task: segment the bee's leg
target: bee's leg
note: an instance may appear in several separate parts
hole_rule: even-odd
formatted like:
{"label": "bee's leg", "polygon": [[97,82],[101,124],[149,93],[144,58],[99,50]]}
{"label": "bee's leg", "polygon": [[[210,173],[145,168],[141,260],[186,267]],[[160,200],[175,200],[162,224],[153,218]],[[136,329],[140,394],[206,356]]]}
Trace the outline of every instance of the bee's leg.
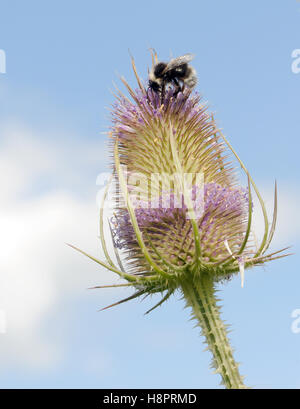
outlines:
{"label": "bee's leg", "polygon": [[161,105],[163,105],[165,97],[165,81],[162,81],[161,90]]}
{"label": "bee's leg", "polygon": [[152,102],[154,93],[157,93],[157,91],[154,91],[153,88],[149,87],[148,87],[146,92],[147,98],[148,103],[151,103]]}
{"label": "bee's leg", "polygon": [[175,87],[175,90],[173,94],[173,98],[174,97],[176,98],[179,92],[182,91],[182,87],[180,86],[179,81],[175,78],[174,77],[173,81],[175,85],[176,89]]}

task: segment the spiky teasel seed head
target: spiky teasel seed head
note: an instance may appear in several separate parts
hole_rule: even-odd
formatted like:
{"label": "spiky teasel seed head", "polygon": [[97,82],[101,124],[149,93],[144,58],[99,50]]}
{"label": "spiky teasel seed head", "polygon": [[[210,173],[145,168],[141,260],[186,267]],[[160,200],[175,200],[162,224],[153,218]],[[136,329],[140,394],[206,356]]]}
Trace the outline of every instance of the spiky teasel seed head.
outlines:
{"label": "spiky teasel seed head", "polygon": [[[123,278],[137,290],[135,294],[122,302],[142,295],[167,291],[160,304],[176,290],[186,278],[192,276],[194,280],[203,275],[209,275],[213,281],[219,281],[241,271],[242,283],[245,269],[281,257],[276,253],[266,254],[274,233],[276,223],[277,195],[275,185],[274,215],[272,224],[269,228],[265,206],[256,186],[244,165],[220,130],[199,95],[186,89],[175,96],[172,87],[167,90],[162,101],[159,94],[145,88],[138,75],[132,58],[132,64],[139,88],[134,90],[122,79],[129,93],[129,98],[117,90],[116,101],[113,107],[111,136],[113,156],[113,174],[116,185],[116,205],[114,216],[109,220],[118,267],[114,263],[107,249],[103,231],[103,209],[101,209],[100,234],[107,264],[97,261]],[[252,203],[252,187],[258,197],[264,217],[265,229],[261,244],[256,250],[251,243]],[[227,155],[232,152],[247,176],[248,184],[246,189],[239,186]],[[126,268],[124,268],[119,253],[120,247],[125,253]]]}
{"label": "spiky teasel seed head", "polygon": [[[201,275],[201,267],[206,269],[215,264],[215,269],[211,269],[210,274],[214,275],[216,280],[227,276],[226,268],[217,268],[218,263],[222,263],[224,259],[228,260],[227,245],[236,253],[239,249],[243,240],[243,235],[247,213],[248,196],[246,191],[239,188],[225,187],[213,182],[203,184],[201,191],[197,192],[197,185],[192,187],[191,195],[194,211],[200,210],[196,223],[199,230],[201,241],[201,262],[196,272]],[[166,266],[170,272],[173,265],[175,272],[179,267],[184,273],[184,268],[192,268],[196,255],[196,245],[192,225],[192,221],[188,216],[188,208],[185,203],[183,194],[177,195],[170,191],[157,198],[157,204],[153,200],[148,202],[131,200],[135,210],[136,220],[150,254],[157,265],[163,270]],[[115,244],[119,249],[124,249],[127,256],[127,265],[132,273],[147,274],[149,265],[143,256],[132,225],[128,211],[122,209],[112,219]]]}

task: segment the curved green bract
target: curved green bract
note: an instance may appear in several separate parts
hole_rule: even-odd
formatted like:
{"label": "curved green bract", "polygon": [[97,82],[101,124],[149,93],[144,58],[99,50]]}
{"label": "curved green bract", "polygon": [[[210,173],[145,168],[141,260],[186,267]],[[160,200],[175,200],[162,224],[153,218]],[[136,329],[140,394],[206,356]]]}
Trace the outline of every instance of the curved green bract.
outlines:
{"label": "curved green bract", "polygon": [[139,228],[136,218],[134,209],[131,203],[126,182],[123,174],[121,168],[119,157],[118,144],[118,140],[116,140],[115,145],[115,153],[114,151],[116,169],[118,174],[120,186],[122,190],[127,208],[130,216],[131,222],[135,232],[137,240],[141,250],[149,264],[155,272],[159,274],[163,277],[169,279],[173,277],[160,268],[154,261],[149,253],[142,237],[142,234]]}
{"label": "curved green bract", "polygon": [[248,219],[247,228],[243,242],[237,255],[241,254],[245,248],[248,241],[249,235],[250,235],[252,219],[252,203],[251,186],[249,174],[248,175]]}
{"label": "curved green bract", "polygon": [[196,221],[195,213],[193,205],[189,196],[189,192],[187,192],[186,186],[184,178],[184,175],[178,154],[175,139],[173,135],[172,126],[170,125],[169,133],[170,139],[170,143],[174,162],[177,172],[180,176],[181,190],[183,192],[184,200],[188,207],[189,211],[192,215],[191,222],[193,229],[195,245],[195,262],[198,266],[201,262],[201,254],[200,235],[197,222]]}
{"label": "curved green bract", "polygon": [[116,267],[111,258],[107,250],[104,234],[103,221],[103,214],[104,206],[107,196],[111,181],[113,177],[113,175],[111,175],[110,179],[105,189],[103,197],[101,201],[100,208],[99,226],[100,234],[100,239],[103,251],[106,259],[110,266],[116,268]]}
{"label": "curved green bract", "polygon": [[67,243],[67,245],[84,255],[109,270],[116,273],[117,274],[121,277],[132,283],[137,283],[140,279],[140,277],[135,276],[125,273],[110,265],[105,264],[105,263],[98,259],[92,256],[80,249],[71,244]]}
{"label": "curved green bract", "polygon": [[256,257],[261,254],[267,241],[269,226],[266,209],[265,206],[264,202],[257,188],[255,183],[249,173],[247,169],[233,148],[221,131],[219,130],[220,134],[229,148],[237,159],[243,169],[249,178],[258,198],[261,206],[264,219],[264,225],[265,229],[263,237],[262,242],[257,252],[254,257]]}

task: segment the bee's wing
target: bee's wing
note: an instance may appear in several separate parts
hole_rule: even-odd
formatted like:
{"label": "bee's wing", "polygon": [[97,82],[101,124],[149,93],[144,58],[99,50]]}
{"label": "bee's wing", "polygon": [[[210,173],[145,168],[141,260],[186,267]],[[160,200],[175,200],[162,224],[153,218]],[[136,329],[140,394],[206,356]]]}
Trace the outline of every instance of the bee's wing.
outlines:
{"label": "bee's wing", "polygon": [[188,63],[193,59],[195,55],[190,53],[184,55],[170,60],[165,69],[164,72],[170,71],[170,70],[180,66],[184,64]]}

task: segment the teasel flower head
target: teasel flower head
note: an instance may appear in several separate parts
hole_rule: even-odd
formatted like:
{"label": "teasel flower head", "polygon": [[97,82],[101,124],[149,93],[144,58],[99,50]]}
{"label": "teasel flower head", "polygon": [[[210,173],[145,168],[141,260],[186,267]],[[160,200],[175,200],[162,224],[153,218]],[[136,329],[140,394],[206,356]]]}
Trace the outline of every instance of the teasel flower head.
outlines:
{"label": "teasel flower head", "polygon": [[[214,118],[199,95],[186,88],[178,93],[172,85],[161,95],[144,85],[137,73],[133,58],[132,63],[138,86],[135,90],[122,78],[128,94],[116,90],[116,100],[112,109],[112,126],[109,134],[112,145],[112,184],[115,188],[115,205],[114,214],[109,221],[117,266],[107,248],[103,225],[103,206],[109,186],[103,198],[100,214],[100,234],[106,262],[90,257],[125,280],[135,291],[133,295],[112,305],[116,305],[134,298],[158,293],[162,294],[161,301],[147,312],[159,306],[177,290],[182,293],[205,337],[213,356],[213,365],[228,388],[245,388],[227,338],[226,328],[219,316],[219,308],[214,292],[216,283],[228,279],[235,274],[240,273],[243,286],[245,270],[283,256],[279,252],[267,253],[275,231],[277,206],[277,190],[275,184],[274,209],[273,220],[270,227],[263,199],[247,169],[217,125]],[[253,192],[257,195],[263,215],[265,228],[261,243],[255,247],[251,231],[253,203]],[[245,173],[248,182],[246,188],[239,185],[233,166],[228,158],[233,155]],[[157,57],[155,53],[152,57],[152,64],[157,64]]]}

